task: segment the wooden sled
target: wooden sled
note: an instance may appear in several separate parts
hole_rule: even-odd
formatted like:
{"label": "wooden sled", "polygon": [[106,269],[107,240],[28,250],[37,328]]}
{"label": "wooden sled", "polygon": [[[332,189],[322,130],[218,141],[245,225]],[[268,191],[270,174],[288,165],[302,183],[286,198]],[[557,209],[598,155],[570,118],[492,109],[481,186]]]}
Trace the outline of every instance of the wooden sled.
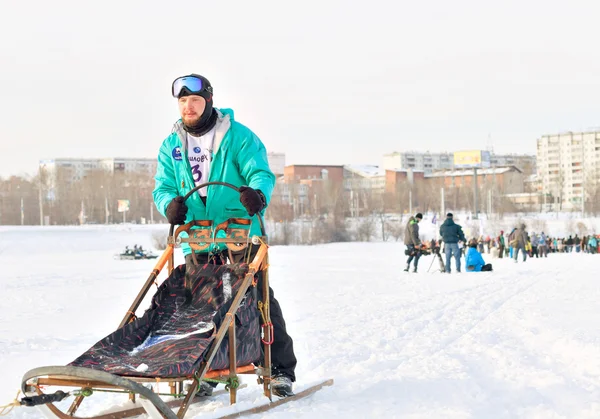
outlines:
{"label": "wooden sled", "polygon": [[[142,288],[127,311],[120,324],[119,329],[136,319],[134,314],[166,264],[170,274],[174,268],[174,248],[186,241],[195,252],[205,250],[215,243],[224,244],[230,252],[247,249],[251,243],[259,247],[229,308],[216,332],[203,360],[193,375],[164,378],[122,376],[95,369],[71,366],[53,366],[36,368],[23,375],[21,389],[26,397],[21,400],[21,405],[35,406],[45,418],[84,419],[76,414],[82,403],[96,392],[121,392],[139,406],[109,413],[85,417],[91,419],[119,419],[146,414],[153,419],[183,419],[192,404],[205,400],[196,396],[201,380],[216,379],[226,383],[231,405],[237,402],[237,390],[241,388],[238,374],[256,374],[269,403],[232,414],[224,417],[235,417],[262,412],[277,406],[309,395],[322,388],[333,384],[333,380],[327,380],[307,388],[294,396],[273,401],[271,389],[271,345],[273,335],[268,304],[264,304],[260,313],[264,316],[262,328],[263,366],[247,365],[237,366],[236,350],[228,350],[229,370],[211,370],[210,365],[225,337],[229,339],[229,348],[237,348],[235,315],[249,288],[257,285],[255,275],[262,270],[263,277],[261,295],[263,301],[269,302],[268,257],[268,247],[263,221],[259,214],[261,236],[249,237],[250,219],[231,219],[213,228],[211,221],[195,220],[176,228],[171,225],[167,246]],[[186,200],[200,188],[213,185],[219,185],[231,188],[239,192],[235,186],[220,182],[210,182],[195,187],[185,196]],[[76,397],[65,412],[55,404],[70,396]],[[160,392],[160,383],[168,384],[169,391]],[[52,393],[48,391],[53,387],[62,389]],[[174,399],[165,403],[161,396]],[[235,226],[248,226],[248,228],[240,228]],[[63,391],[66,387],[73,390]],[[187,238],[181,235],[187,232]]]}

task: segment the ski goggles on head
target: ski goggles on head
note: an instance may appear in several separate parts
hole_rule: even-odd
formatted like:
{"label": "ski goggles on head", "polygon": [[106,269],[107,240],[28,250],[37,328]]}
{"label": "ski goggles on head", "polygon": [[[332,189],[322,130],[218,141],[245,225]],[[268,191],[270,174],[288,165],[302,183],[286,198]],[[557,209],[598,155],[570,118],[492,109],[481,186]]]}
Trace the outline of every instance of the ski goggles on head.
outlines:
{"label": "ski goggles on head", "polygon": [[173,97],[177,98],[181,97],[184,93],[188,95],[192,94],[204,96],[206,91],[209,95],[212,94],[212,87],[208,81],[208,80],[203,77],[195,75],[190,75],[186,76],[180,77],[173,82],[172,87],[172,93]]}

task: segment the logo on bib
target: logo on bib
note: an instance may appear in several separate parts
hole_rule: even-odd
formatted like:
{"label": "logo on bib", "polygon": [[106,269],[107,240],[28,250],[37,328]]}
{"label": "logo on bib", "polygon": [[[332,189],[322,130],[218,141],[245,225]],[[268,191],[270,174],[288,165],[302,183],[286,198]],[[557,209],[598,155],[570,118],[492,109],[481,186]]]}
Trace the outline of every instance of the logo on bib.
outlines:
{"label": "logo on bib", "polygon": [[194,147],[193,151],[197,154],[199,154],[201,152],[201,148],[199,147]]}
{"label": "logo on bib", "polygon": [[172,157],[176,160],[182,160],[182,156],[180,147],[174,147],[172,151]]}

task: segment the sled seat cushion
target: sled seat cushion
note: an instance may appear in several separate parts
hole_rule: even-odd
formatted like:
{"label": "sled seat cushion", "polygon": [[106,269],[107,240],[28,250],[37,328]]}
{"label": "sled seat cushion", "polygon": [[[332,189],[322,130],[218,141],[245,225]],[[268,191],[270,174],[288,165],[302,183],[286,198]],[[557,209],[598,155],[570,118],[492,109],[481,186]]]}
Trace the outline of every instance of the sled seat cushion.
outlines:
{"label": "sled seat cushion", "polygon": [[[179,377],[191,377],[204,359],[210,345],[248,271],[248,264],[238,264],[193,266],[186,270],[186,265],[181,265],[162,283],[153,297],[150,308],[140,317],[102,339],[68,365],[100,370],[121,376],[174,378]],[[255,289],[251,287],[245,296],[236,314],[237,366],[247,365],[259,361],[261,354],[260,328]],[[229,368],[228,339],[224,339],[210,366],[212,370]],[[185,286],[186,276],[191,286],[189,291]]]}

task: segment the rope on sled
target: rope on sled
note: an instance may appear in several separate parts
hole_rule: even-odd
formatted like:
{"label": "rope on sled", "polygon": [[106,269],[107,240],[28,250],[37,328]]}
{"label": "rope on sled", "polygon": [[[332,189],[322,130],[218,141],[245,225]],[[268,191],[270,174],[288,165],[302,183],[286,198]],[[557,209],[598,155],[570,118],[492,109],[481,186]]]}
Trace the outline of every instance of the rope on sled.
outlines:
{"label": "rope on sled", "polygon": [[31,407],[49,403],[59,402],[71,395],[71,393],[59,390],[52,394],[42,394],[34,396],[24,397],[20,400],[20,405]]}
{"label": "rope on sled", "polygon": [[18,391],[16,396],[14,400],[10,403],[2,406],[0,406],[0,416],[7,416],[14,408],[15,407],[21,406],[21,402],[18,399],[19,393],[20,395],[20,391]]}
{"label": "rope on sled", "polygon": [[[6,416],[16,407],[25,406],[32,407],[49,403],[58,402],[70,396],[80,396],[87,397],[93,395],[93,390],[89,388],[83,388],[85,389],[68,392],[58,391],[52,394],[44,394],[28,397],[24,397],[20,400],[18,399],[21,392],[18,390],[16,397],[11,403],[1,406],[0,407],[0,416]],[[108,392],[111,390],[96,390],[99,391],[104,391]]]}
{"label": "rope on sled", "polygon": [[58,402],[72,395],[78,395],[87,396],[92,394],[91,390],[81,390],[83,391],[69,392],[58,391],[52,394],[42,394],[34,396],[24,397],[20,400],[18,398],[21,391],[18,391],[16,397],[11,403],[1,406],[0,407],[0,416],[7,416],[15,407],[24,406],[32,407],[49,403]]}

